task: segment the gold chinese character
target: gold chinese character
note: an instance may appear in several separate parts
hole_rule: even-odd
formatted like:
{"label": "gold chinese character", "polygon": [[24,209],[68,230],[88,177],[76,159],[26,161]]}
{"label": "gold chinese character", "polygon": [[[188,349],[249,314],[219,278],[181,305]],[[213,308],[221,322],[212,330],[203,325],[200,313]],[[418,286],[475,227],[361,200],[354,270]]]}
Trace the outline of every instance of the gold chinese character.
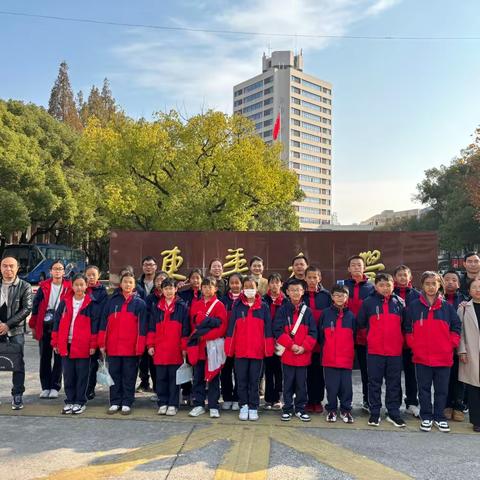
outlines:
{"label": "gold chinese character", "polygon": [[365,265],[365,269],[364,273],[366,277],[370,280],[374,280],[376,276],[376,272],[385,270],[385,265],[382,263],[378,263],[381,257],[381,252],[378,250],[372,250],[374,251],[362,252],[358,254],[364,261]]}
{"label": "gold chinese character", "polygon": [[242,273],[248,271],[247,261],[244,257],[244,248],[238,248],[236,249],[228,249],[228,253],[225,258],[227,261],[223,266],[224,269],[232,268],[230,270],[222,272],[222,277],[226,277],[234,273]]}
{"label": "gold chinese character", "polygon": [[162,265],[161,269],[167,273],[170,278],[174,278],[176,280],[186,280],[186,277],[182,275],[176,273],[180,267],[183,263],[183,257],[180,255],[181,251],[176,245],[173,249],[169,250],[165,250],[160,253],[163,258]]}

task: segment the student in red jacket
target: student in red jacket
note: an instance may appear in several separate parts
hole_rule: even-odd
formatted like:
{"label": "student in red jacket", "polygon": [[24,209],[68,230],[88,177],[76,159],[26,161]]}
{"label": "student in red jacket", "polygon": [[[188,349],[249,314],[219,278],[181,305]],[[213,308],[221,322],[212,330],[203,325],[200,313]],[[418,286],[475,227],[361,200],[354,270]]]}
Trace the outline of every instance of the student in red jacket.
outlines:
{"label": "student in red jacket", "polygon": [[55,314],[51,344],[56,353],[62,357],[65,392],[66,396],[65,405],[62,410],[62,414],[80,414],[85,411],[87,399],[86,395],[91,357],[95,352],[97,344],[98,320],[98,312],[90,296],[86,295],[87,285],[86,277],[81,274],[75,274],[72,280],[74,294],[62,300]]}
{"label": "student in red jacket", "polygon": [[162,296],[157,303],[152,303],[148,312],[149,326],[147,341],[148,354],[153,357],[153,361],[156,367],[156,391],[159,409],[157,414],[171,416],[176,415],[179,407],[179,400],[180,386],[176,384],[176,373],[186,357],[186,346],[190,328],[187,307],[181,299],[176,296],[177,290],[175,280],[168,278],[161,283]]}
{"label": "student in red jacket", "polygon": [[367,343],[368,355],[367,359],[368,371],[368,391],[370,411],[369,426],[380,426],[380,411],[382,406],[381,395],[382,386],[384,378],[386,383],[385,403],[388,414],[386,419],[396,427],[405,427],[406,425],[400,414],[400,409],[402,394],[401,386],[402,352],[404,343],[405,317],[403,300],[393,293],[394,285],[393,277],[386,273],[378,273],[375,279],[375,294],[367,298],[363,303],[357,316],[357,328],[367,328]]}
{"label": "student in red jacket", "polygon": [[[278,355],[273,355],[265,358],[265,394],[264,398],[265,402],[264,408],[267,410],[279,410],[283,407],[280,400],[282,391],[282,371],[281,360]],[[288,301],[282,290],[282,279],[279,273],[273,273],[268,278],[268,290],[262,299],[266,303],[270,310],[270,316],[272,320],[272,325],[277,310]]]}
{"label": "student in red jacket", "polygon": [[[287,293],[290,301],[278,309],[274,321],[274,333],[278,346],[285,348],[281,356],[283,376],[283,395],[284,401],[282,421],[290,421],[294,413],[301,420],[306,422],[310,421],[310,416],[304,411],[307,403],[307,368],[311,361],[311,354],[317,341],[317,329],[311,310],[301,301],[304,294],[303,280],[296,279],[289,282]],[[292,400],[295,393],[295,406]],[[277,352],[280,350],[277,345]]]}
{"label": "student in red jacket", "polygon": [[[373,294],[375,289],[373,285],[364,274],[365,268],[365,264],[362,257],[356,255],[349,258],[348,263],[348,271],[351,277],[344,281],[344,285],[349,289],[349,295],[348,306],[354,315],[357,315],[364,300],[368,297]],[[355,350],[357,359],[361,374],[363,401],[362,408],[369,413],[368,384],[367,353],[366,338],[366,330],[357,326],[355,345]]]}
{"label": "student in red jacket", "polygon": [[213,277],[206,277],[202,282],[202,300],[196,303],[191,312],[191,325],[192,333],[187,344],[189,361],[194,367],[194,374],[192,391],[194,408],[189,412],[189,416],[196,417],[205,413],[205,400],[207,396],[207,381],[208,383],[208,404],[211,418],[220,418],[219,409],[220,386],[219,378],[220,368],[211,371],[208,369],[207,346],[208,341],[224,338],[227,327],[227,313],[224,305],[217,297],[217,280]]}
{"label": "student in red jacket", "polygon": [[336,422],[337,417],[338,399],[340,402],[340,417],[346,423],[355,423],[351,414],[353,393],[352,382],[352,372],[354,357],[354,341],[356,324],[355,315],[346,307],[348,300],[349,291],[345,286],[335,285],[331,291],[333,304],[321,312],[318,333],[319,342],[323,347],[322,358],[328,402],[326,406],[327,413],[326,422]]}
{"label": "student in red jacket", "polygon": [[[312,413],[323,413],[323,404],[325,389],[324,373],[321,364],[321,351],[320,344],[317,342],[312,354],[312,360],[307,371],[307,380],[308,402],[306,407],[306,411]],[[310,307],[317,326],[318,327],[320,315],[324,309],[329,307],[332,302],[330,293],[321,285],[322,277],[320,269],[314,266],[309,266],[305,272],[305,279],[308,287],[303,299],[304,303]]]}
{"label": "student in red jacket", "polygon": [[264,358],[273,355],[274,347],[270,314],[268,306],[262,300],[257,288],[256,280],[252,275],[243,279],[242,285],[243,289],[239,298],[233,305],[229,321],[225,345],[225,351],[228,357],[234,357],[240,409],[239,419],[243,421],[249,420],[254,421],[258,420],[258,409],[260,400],[259,393],[259,383],[262,375],[263,363]]}
{"label": "student in red jacket", "polygon": [[[418,419],[420,412],[418,398],[418,393],[416,380],[415,367],[413,363],[413,357],[411,349],[404,343],[402,355],[402,360],[405,382],[405,400],[406,412],[411,414]],[[404,300],[406,307],[408,307],[412,301],[416,299],[420,296],[420,292],[412,286],[412,274],[410,268],[405,265],[398,265],[393,272],[394,282],[394,293]]]}
{"label": "student in red jacket", "polygon": [[43,399],[50,398],[58,398],[59,392],[61,388],[62,372],[62,361],[60,356],[54,352],[51,346],[51,337],[54,320],[54,315],[62,300],[72,294],[70,281],[64,279],[64,266],[61,260],[55,260],[52,264],[50,271],[51,278],[41,282],[33,300],[32,313],[29,322],[33,337],[39,342],[40,356],[40,367],[39,371],[42,390],[39,397]]}
{"label": "student in red jacket", "polygon": [[[421,430],[429,432],[434,424],[442,432],[451,431],[444,415],[448,393],[450,370],[453,363],[453,353],[460,343],[461,321],[453,306],[443,299],[440,292],[443,287],[443,279],[437,272],[427,271],[422,274],[421,281],[422,292],[420,298],[412,302],[406,310],[406,339],[413,352],[413,360],[416,365],[416,370],[420,404]],[[434,388],[434,404],[432,410],[432,400],[431,395],[432,383]]]}
{"label": "student in red jacket", "polygon": [[[225,363],[220,374],[221,394],[223,399],[222,410],[230,410],[239,411],[238,392],[238,387],[234,367],[234,358],[227,355]],[[229,276],[228,283],[228,291],[221,299],[227,311],[227,320],[229,319],[234,305],[241,295],[243,278],[241,274],[237,273],[234,273]]]}
{"label": "student in red jacket", "polygon": [[113,414],[121,410],[121,414],[130,415],[134,398],[139,356],[143,354],[148,326],[145,303],[135,291],[135,278],[132,272],[125,272],[121,277],[120,286],[110,297],[107,302],[101,320],[98,339],[99,346],[102,354],[107,356],[108,360],[109,372],[115,384],[110,387],[110,407],[106,413]]}

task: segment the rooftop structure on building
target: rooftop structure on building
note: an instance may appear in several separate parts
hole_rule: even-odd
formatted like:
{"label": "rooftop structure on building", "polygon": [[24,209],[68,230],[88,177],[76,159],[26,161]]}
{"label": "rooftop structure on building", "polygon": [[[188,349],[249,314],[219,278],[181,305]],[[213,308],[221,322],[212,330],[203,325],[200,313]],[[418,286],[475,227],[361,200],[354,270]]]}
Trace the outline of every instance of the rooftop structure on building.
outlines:
{"label": "rooftop structure on building", "polygon": [[409,218],[419,218],[426,213],[430,209],[426,208],[421,209],[412,209],[400,211],[385,210],[380,213],[373,216],[359,223],[362,225],[371,225],[375,227],[382,226],[390,225]]}

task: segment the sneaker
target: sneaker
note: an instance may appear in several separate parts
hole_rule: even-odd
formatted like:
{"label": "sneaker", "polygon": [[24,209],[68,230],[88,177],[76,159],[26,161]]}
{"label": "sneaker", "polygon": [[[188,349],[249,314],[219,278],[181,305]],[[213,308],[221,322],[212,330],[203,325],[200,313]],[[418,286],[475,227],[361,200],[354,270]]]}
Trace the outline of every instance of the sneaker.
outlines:
{"label": "sneaker", "polygon": [[117,413],[120,409],[121,407],[118,405],[112,404],[107,411],[107,414],[111,415]]}
{"label": "sneaker", "polygon": [[240,409],[239,416],[239,420],[243,421],[247,421],[249,417],[249,412],[248,405],[243,405]]}
{"label": "sneaker", "polygon": [[224,401],[221,406],[222,410],[231,410],[233,402],[229,401]]}
{"label": "sneaker", "polygon": [[240,407],[238,402],[232,402],[232,411],[236,411],[240,410]]}
{"label": "sneaker", "polygon": [[315,405],[313,404],[307,404],[305,408],[305,411],[310,413],[314,413],[315,411]]}
{"label": "sneaker", "polygon": [[189,412],[189,416],[194,417],[198,417],[198,416],[203,414],[207,412],[203,406],[198,406],[196,407],[195,407]]}
{"label": "sneaker", "polygon": [[450,432],[450,428],[447,421],[435,421],[434,424],[437,429],[441,432],[448,433],[446,432]]}
{"label": "sneaker", "polygon": [[131,413],[131,407],[125,405],[121,407],[121,415],[130,415]]}
{"label": "sneaker", "polygon": [[191,396],[189,395],[182,395],[182,405],[189,406],[191,405]]}
{"label": "sneaker", "polygon": [[215,409],[211,408],[210,410],[209,408],[210,418],[220,418],[220,414],[218,409]]}
{"label": "sneaker", "polygon": [[420,429],[421,431],[430,432],[433,424],[433,421],[431,420],[423,420],[420,425]]}
{"label": "sneaker", "polygon": [[458,422],[463,422],[465,418],[465,414],[462,411],[458,410],[453,410],[452,420]]}
{"label": "sneaker", "polygon": [[57,399],[59,395],[59,391],[55,389],[51,389],[53,390],[50,390],[48,398],[51,399]]}
{"label": "sneaker", "polygon": [[167,409],[168,409],[167,405],[163,405],[159,407],[157,414],[160,415],[166,415]]}
{"label": "sneaker", "polygon": [[92,400],[94,399],[96,395],[95,396],[95,391],[92,391],[87,393],[87,400]]}
{"label": "sneaker", "polygon": [[23,396],[21,395],[15,395],[12,397],[12,401],[11,406],[12,410],[19,410],[24,408],[23,401]]}
{"label": "sneaker", "polygon": [[49,398],[50,390],[41,390],[43,391],[39,394],[39,398],[44,399],[45,399]]}
{"label": "sneaker", "polygon": [[61,412],[61,413],[65,415],[67,414],[72,414],[73,404],[65,404]]}
{"label": "sneaker", "polygon": [[380,417],[377,415],[371,415],[368,421],[368,425],[378,427],[380,424]]}
{"label": "sneaker", "polygon": [[283,407],[282,403],[280,402],[275,402],[272,407],[272,409],[278,411],[276,410],[281,410]]}
{"label": "sneaker", "polygon": [[364,401],[362,405],[362,410],[368,413],[370,413],[369,403],[365,401]]}
{"label": "sneaker", "polygon": [[295,414],[301,421],[306,422],[310,422],[311,420],[310,416],[307,413],[303,412],[296,412],[296,414]]}
{"label": "sneaker", "polygon": [[320,414],[322,414],[324,412],[324,408],[322,404],[320,403],[321,404],[316,404],[314,408],[314,412]]}
{"label": "sneaker", "polygon": [[464,405],[462,412],[465,414],[468,414],[469,413],[469,409],[468,405]]}
{"label": "sneaker", "polygon": [[402,418],[398,416],[393,416],[387,415],[386,420],[391,423],[396,427],[402,428],[407,426],[406,425],[406,424]]}
{"label": "sneaker", "polygon": [[414,405],[410,405],[406,408],[406,412],[412,415],[416,418],[419,418],[420,416],[420,410],[418,406]]}
{"label": "sneaker", "polygon": [[290,421],[292,419],[293,415],[292,413],[283,413],[281,416],[281,420],[284,421]]}
{"label": "sneaker", "polygon": [[176,415],[178,410],[177,407],[173,406],[169,406],[167,409],[166,414],[166,416],[174,416]]}
{"label": "sneaker", "polygon": [[444,415],[447,420],[451,420],[453,415],[453,408],[445,408],[444,411]]}
{"label": "sneaker", "polygon": [[335,411],[330,411],[326,417],[326,421],[332,423],[336,422],[337,420],[337,415]]}
{"label": "sneaker", "polygon": [[272,410],[273,406],[274,405],[270,403],[266,403],[263,405],[263,409],[268,411],[271,410]]}
{"label": "sneaker", "polygon": [[354,422],[354,420],[350,412],[340,412],[340,416],[344,423],[351,424],[355,423]]}
{"label": "sneaker", "polygon": [[155,394],[151,396],[150,399],[151,402],[156,402],[154,403],[158,402],[158,396]]}
{"label": "sneaker", "polygon": [[72,414],[77,415],[82,414],[86,409],[86,405],[80,405],[76,404],[78,405],[74,405],[72,409]]}
{"label": "sneaker", "polygon": [[252,410],[248,410],[248,419],[251,421],[257,421],[259,418],[258,414],[258,410],[254,409],[250,409]]}

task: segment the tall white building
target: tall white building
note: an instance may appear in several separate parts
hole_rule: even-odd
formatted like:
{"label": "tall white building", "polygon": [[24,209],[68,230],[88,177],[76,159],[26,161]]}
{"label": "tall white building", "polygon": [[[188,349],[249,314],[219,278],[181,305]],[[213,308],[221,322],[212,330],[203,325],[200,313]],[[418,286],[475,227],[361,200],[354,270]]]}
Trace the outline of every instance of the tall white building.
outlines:
{"label": "tall white building", "polygon": [[233,90],[234,102],[234,113],[242,114],[255,122],[257,132],[268,142],[272,142],[274,124],[279,112],[281,117],[281,126],[278,140],[283,142],[282,160],[298,175],[300,185],[305,193],[304,201],[294,203],[303,230],[314,230],[331,222],[332,114],[332,84],[307,74],[303,70],[303,53],[296,55],[290,51],[274,51],[269,58],[264,54],[262,60],[262,73],[235,86]]}

